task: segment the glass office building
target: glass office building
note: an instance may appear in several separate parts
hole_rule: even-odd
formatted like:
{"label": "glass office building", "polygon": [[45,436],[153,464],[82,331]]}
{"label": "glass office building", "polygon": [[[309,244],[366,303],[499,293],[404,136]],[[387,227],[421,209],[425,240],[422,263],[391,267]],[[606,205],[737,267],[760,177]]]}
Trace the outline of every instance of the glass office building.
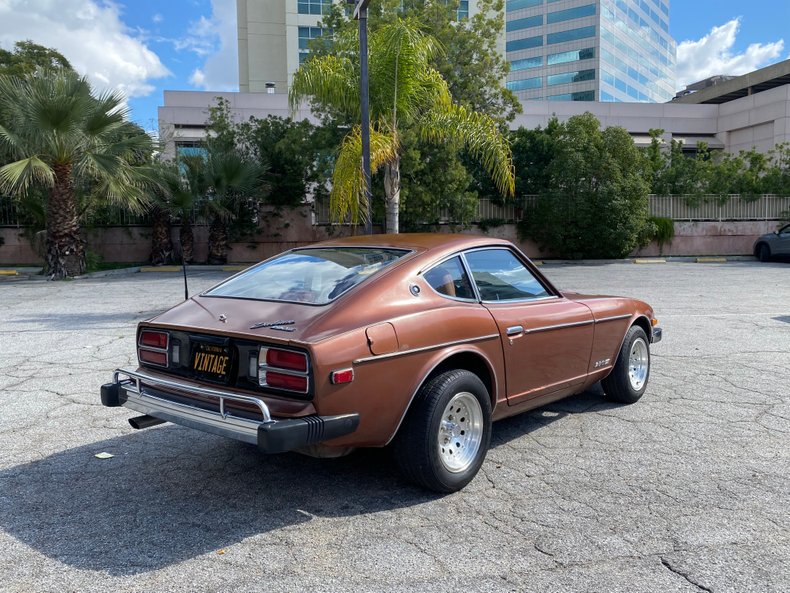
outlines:
{"label": "glass office building", "polygon": [[539,99],[555,100],[620,102],[667,102],[674,97],[676,45],[669,33],[669,0],[506,0],[506,55],[512,69],[506,85],[522,100]]}

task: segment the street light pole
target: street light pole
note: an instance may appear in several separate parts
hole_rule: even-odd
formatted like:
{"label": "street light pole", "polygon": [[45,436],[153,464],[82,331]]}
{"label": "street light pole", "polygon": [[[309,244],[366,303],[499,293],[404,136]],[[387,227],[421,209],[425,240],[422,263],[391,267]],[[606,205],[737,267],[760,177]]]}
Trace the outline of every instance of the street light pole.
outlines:
{"label": "street light pole", "polygon": [[363,170],[364,188],[368,215],[365,225],[365,231],[368,235],[372,234],[372,203],[371,180],[370,147],[369,85],[368,66],[367,8],[370,0],[350,0],[356,3],[353,17],[359,21],[360,63],[360,97],[361,119],[362,163]]}

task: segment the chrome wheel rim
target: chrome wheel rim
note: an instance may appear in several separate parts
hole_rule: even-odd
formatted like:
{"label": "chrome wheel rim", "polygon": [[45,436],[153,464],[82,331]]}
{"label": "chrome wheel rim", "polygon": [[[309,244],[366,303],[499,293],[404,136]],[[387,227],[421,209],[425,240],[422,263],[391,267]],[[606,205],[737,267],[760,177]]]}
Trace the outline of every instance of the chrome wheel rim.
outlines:
{"label": "chrome wheel rim", "polygon": [[483,433],[483,415],[481,405],[475,396],[468,392],[460,392],[453,397],[446,407],[441,417],[438,434],[438,447],[439,457],[443,466],[452,473],[458,473],[464,471],[470,467],[476,457],[481,445]]}
{"label": "chrome wheel rim", "polygon": [[629,365],[628,369],[630,386],[636,391],[641,390],[644,386],[647,379],[649,367],[649,352],[646,342],[641,338],[637,338],[632,345],[629,356]]}

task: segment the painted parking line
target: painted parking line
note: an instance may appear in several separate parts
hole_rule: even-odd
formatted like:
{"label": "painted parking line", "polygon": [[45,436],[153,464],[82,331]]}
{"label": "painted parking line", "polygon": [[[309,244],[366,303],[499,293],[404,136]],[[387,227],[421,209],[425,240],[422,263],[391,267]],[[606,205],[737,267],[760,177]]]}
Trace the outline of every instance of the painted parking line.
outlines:
{"label": "painted parking line", "polygon": [[140,268],[140,272],[144,273],[157,272],[180,272],[183,268],[180,266],[147,266]]}

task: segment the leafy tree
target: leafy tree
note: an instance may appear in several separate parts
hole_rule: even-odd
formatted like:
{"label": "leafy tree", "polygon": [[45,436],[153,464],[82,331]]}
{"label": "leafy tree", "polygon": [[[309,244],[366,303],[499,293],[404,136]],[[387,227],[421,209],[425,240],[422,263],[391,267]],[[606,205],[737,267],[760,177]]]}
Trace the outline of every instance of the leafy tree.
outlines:
{"label": "leafy tree", "polygon": [[45,272],[55,279],[82,274],[86,268],[84,244],[80,232],[76,195],[81,192],[141,211],[147,200],[136,163],[152,151],[152,140],[127,121],[122,97],[114,93],[104,93],[94,96],[87,81],[70,70],[52,70],[25,77],[0,76],[0,143],[9,156],[9,162],[0,168],[0,191],[19,197],[27,196],[38,189],[43,189],[47,198]]}
{"label": "leafy tree", "polygon": [[23,77],[34,74],[37,69],[58,69],[73,70],[67,59],[56,50],[36,44],[29,40],[15,42],[13,52],[0,48],[0,75]]}
{"label": "leafy tree", "polygon": [[[383,169],[386,206],[386,227],[389,232],[398,232],[401,183],[402,129],[416,129],[423,141],[465,149],[482,162],[502,193],[513,194],[513,177],[509,145],[490,116],[473,112],[453,102],[446,82],[429,62],[441,50],[435,40],[420,29],[413,20],[397,17],[371,34],[369,68],[370,82],[371,144],[371,170]],[[334,55],[314,56],[295,73],[289,97],[293,107],[304,98],[312,98],[318,106],[343,114],[353,121],[359,121],[358,37],[341,33],[334,37]],[[370,214],[359,207],[364,188],[361,169],[361,131],[356,124],[344,139],[339,151],[333,177],[331,204],[335,218],[342,219],[350,213],[353,221]]]}
{"label": "leafy tree", "polygon": [[238,125],[238,136],[241,143],[255,160],[267,166],[267,183],[269,187],[267,203],[277,206],[296,206],[303,203],[308,193],[322,190],[329,177],[322,166],[331,155],[330,143],[335,146],[339,138],[337,134],[332,135],[330,140],[324,130],[319,130],[308,121],[304,120],[299,122],[269,115],[266,119],[253,119]]}
{"label": "leafy tree", "polygon": [[598,120],[590,113],[572,117],[563,124],[558,124],[556,135],[556,155],[548,168],[548,187],[540,193],[537,207],[529,213],[522,227],[523,232],[560,257],[575,259],[587,257],[598,258],[624,257],[638,245],[648,221],[648,186],[645,180],[645,163],[627,131],[620,127],[609,127],[601,132]]}

